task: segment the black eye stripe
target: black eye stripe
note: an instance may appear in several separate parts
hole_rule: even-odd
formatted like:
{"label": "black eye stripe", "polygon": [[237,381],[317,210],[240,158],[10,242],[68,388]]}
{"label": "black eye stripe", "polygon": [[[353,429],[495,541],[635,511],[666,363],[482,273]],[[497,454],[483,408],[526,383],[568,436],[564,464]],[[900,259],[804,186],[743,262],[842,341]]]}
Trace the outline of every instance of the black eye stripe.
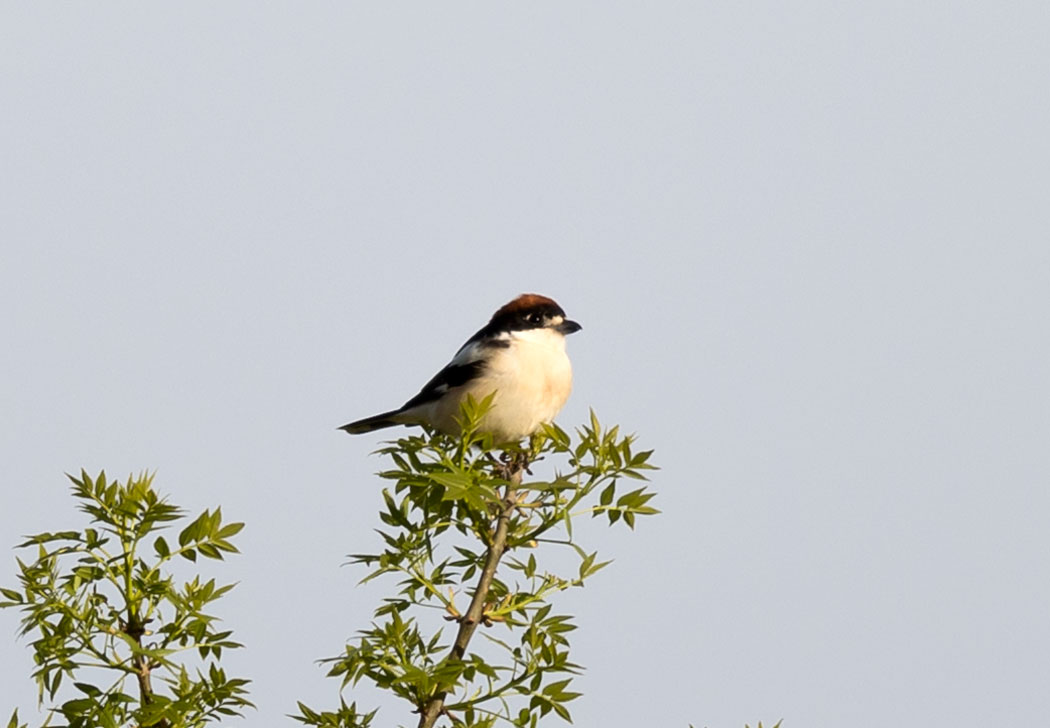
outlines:
{"label": "black eye stripe", "polygon": [[525,311],[520,310],[500,311],[491,319],[487,325],[478,331],[466,343],[478,342],[497,335],[503,332],[510,332],[531,329],[538,329],[550,325],[553,319],[565,317],[565,312],[554,303]]}

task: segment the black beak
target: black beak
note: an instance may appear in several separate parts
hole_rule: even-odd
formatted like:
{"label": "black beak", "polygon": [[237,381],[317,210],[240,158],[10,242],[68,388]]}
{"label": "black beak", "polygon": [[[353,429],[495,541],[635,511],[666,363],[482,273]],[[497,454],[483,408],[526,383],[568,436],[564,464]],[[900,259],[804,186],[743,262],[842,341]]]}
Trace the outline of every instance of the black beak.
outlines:
{"label": "black beak", "polygon": [[574,321],[565,319],[555,328],[564,335],[568,335],[581,330],[582,326]]}

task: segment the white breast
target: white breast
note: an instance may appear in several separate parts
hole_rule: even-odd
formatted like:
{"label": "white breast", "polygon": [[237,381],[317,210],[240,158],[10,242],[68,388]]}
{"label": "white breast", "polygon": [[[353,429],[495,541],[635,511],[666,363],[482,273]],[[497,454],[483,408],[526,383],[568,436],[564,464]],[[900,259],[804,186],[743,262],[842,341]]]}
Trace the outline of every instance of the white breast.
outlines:
{"label": "white breast", "polygon": [[536,431],[542,423],[552,421],[565,403],[571,391],[572,381],[571,364],[565,350],[565,336],[551,329],[535,329],[511,334],[510,346],[495,350],[483,376],[459,389],[458,395],[435,402],[429,420],[443,430],[454,431],[459,402],[469,394],[479,401],[495,391],[493,406],[482,423],[483,429],[493,433],[498,441],[515,441]]}

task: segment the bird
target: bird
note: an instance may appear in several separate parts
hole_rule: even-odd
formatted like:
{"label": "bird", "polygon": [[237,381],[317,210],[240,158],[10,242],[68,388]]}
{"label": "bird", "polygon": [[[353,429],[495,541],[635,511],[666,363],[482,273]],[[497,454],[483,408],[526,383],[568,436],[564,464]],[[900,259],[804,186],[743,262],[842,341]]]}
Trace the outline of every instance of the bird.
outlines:
{"label": "bird", "polygon": [[572,385],[572,367],[566,351],[566,336],[581,330],[581,325],[567,318],[564,310],[552,299],[538,294],[529,293],[520,295],[498,309],[487,323],[462,345],[448,364],[426,383],[418,393],[399,408],[354,421],[339,428],[350,434],[361,434],[399,425],[424,425],[447,434],[459,433],[460,405],[470,396],[479,402],[492,394],[492,405],[479,422],[479,432],[491,434],[497,443],[517,442],[539,430],[543,424],[551,422],[568,399]]}

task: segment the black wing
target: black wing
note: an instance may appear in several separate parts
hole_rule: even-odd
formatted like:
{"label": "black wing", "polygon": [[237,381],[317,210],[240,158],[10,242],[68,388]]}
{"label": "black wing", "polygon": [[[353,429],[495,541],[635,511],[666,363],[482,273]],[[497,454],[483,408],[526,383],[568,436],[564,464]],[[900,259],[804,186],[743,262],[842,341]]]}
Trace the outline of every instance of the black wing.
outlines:
{"label": "black wing", "polygon": [[463,363],[456,363],[455,360],[444,368],[425,385],[419,393],[405,403],[399,411],[404,411],[437,399],[453,388],[465,384],[480,375],[486,363],[481,359]]}

